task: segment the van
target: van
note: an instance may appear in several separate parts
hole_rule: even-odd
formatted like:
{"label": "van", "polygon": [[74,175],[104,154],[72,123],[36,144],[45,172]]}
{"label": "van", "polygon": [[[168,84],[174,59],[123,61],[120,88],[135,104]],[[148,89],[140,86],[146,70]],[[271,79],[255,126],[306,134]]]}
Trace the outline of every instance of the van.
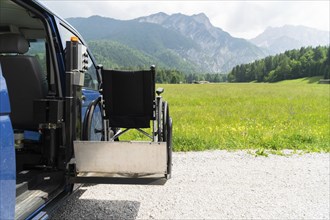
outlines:
{"label": "van", "polygon": [[[102,183],[148,184],[155,183],[161,179],[168,179],[171,171],[171,142],[162,144],[161,140],[171,139],[172,122],[166,115],[159,118],[168,118],[169,123],[162,122],[162,126],[168,126],[164,139],[157,138],[135,152],[132,144],[125,150],[126,145],[118,142],[120,130],[116,128],[106,129],[107,124],[104,113],[102,98],[102,66],[97,64],[88,46],[80,34],[67,22],[56,15],[39,2],[34,0],[29,1],[19,0],[0,0],[0,185],[0,219],[38,219],[47,217],[52,207],[64,198],[71,194],[79,184],[88,182]],[[161,169],[162,177],[145,179],[129,178],[119,178],[115,176],[103,173],[108,171],[113,164],[107,160],[103,161],[99,160],[103,153],[97,153],[106,147],[106,154],[113,155],[115,151],[111,151],[111,143],[125,151],[122,155],[133,154],[148,155],[152,158],[159,158],[159,154],[167,158],[155,161]],[[103,169],[94,177],[91,171],[95,172],[99,170],[90,170],[91,161]],[[81,168],[87,166],[84,176],[78,176],[77,163]],[[82,152],[79,147],[88,145],[87,151]],[[150,146],[160,147],[158,151],[151,150]],[[142,158],[135,162],[139,163],[150,159]],[[130,163],[123,158],[119,163]],[[153,130],[152,135],[158,135]],[[147,166],[155,167],[153,163]],[[164,112],[168,115],[168,109]],[[136,145],[140,147],[141,143]]]}

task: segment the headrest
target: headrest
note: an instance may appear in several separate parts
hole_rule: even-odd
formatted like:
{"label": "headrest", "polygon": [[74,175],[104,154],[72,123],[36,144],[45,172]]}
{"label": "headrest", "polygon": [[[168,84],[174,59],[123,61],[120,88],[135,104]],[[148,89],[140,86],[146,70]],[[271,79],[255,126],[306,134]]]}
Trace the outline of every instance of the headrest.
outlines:
{"label": "headrest", "polygon": [[17,53],[22,54],[26,53],[29,49],[29,45],[27,41],[22,35],[13,33],[7,33],[5,34],[0,34],[0,53]]}

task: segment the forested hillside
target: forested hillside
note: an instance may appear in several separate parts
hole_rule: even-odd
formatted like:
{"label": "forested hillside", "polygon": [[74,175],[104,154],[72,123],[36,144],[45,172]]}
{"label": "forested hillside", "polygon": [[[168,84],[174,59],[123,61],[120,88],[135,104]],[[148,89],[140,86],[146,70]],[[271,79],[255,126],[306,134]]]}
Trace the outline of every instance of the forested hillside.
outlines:
{"label": "forested hillside", "polygon": [[253,81],[262,82],[275,82],[288,79],[295,79],[305,77],[320,76],[324,76],[325,80],[329,78],[330,67],[330,51],[329,46],[319,46],[315,48],[309,47],[287,51],[281,54],[267,57],[249,64],[238,65],[232,69],[228,76],[228,82],[249,82]]}
{"label": "forested hillside", "polygon": [[[115,41],[107,40],[100,40],[96,41],[89,41],[88,43],[93,52],[97,62],[102,65],[107,69],[132,70],[148,69],[152,65],[157,64],[156,83],[169,83],[173,84],[182,83],[191,83],[200,81],[219,82],[226,82],[226,74],[212,74],[194,73],[186,74],[190,72],[196,72],[192,63],[189,66],[189,61],[184,61],[181,59],[174,59],[176,55],[163,56],[163,59],[158,59],[157,57],[153,57],[141,51]],[[169,50],[168,53],[172,53]]]}
{"label": "forested hillside", "polygon": [[143,51],[129,46],[116,41],[110,40],[94,40],[88,42],[89,46],[93,52],[98,63],[102,64],[105,68],[120,69],[144,69],[148,68],[152,65],[156,64],[158,68],[177,69],[183,72],[197,72],[196,67],[192,62],[184,60],[176,54],[169,50],[165,49],[160,50],[153,56]]}
{"label": "forested hillside", "polygon": [[[125,69],[147,68],[152,64],[157,65],[158,69],[165,69],[183,73],[186,82],[207,80],[215,82],[224,80],[223,74],[227,74],[237,65],[249,63],[273,54],[283,52],[292,48],[298,49],[302,46],[309,46],[318,45],[329,46],[328,40],[329,32],[322,33],[313,28],[312,32],[306,27],[299,27],[285,26],[281,28],[270,28],[250,42],[244,39],[233,37],[221,28],[213,26],[208,17],[202,13],[190,16],[182,14],[169,15],[164,13],[155,14],[130,20],[119,20],[97,16],[92,16],[88,18],[70,18],[66,19],[85,37],[98,62],[108,68]],[[248,77],[238,78],[237,81],[246,81],[256,77]],[[257,77],[258,81],[264,81],[266,73]],[[166,77],[165,82],[172,81],[176,78],[177,74],[173,77]],[[205,74],[205,73],[218,74],[215,78]],[[236,81],[235,73],[231,80]],[[275,80],[271,77],[268,81]],[[274,66],[278,65],[275,60]]]}

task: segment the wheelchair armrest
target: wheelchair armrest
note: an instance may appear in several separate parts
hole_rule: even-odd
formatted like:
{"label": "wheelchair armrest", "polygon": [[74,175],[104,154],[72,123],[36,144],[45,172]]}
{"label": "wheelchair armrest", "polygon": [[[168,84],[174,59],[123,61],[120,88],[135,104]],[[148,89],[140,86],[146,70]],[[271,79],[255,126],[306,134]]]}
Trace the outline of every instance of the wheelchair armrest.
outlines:
{"label": "wheelchair armrest", "polygon": [[162,88],[158,88],[156,91],[156,93],[158,96],[164,92],[164,89]]}

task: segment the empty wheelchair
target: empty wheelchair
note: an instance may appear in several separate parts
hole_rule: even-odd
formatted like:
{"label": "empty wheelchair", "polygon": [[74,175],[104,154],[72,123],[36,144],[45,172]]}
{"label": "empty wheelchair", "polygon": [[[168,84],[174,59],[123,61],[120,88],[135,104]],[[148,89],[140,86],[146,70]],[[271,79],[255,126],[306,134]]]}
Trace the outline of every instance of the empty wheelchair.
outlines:
{"label": "empty wheelchair", "polygon": [[[165,90],[161,88],[155,90],[155,68],[153,65],[149,70],[133,71],[101,70],[102,77],[101,96],[90,104],[86,112],[83,124],[83,141],[77,141],[74,143],[77,171],[81,176],[94,174],[95,176],[113,175],[114,178],[121,179],[121,177],[130,178],[162,177],[168,180],[171,176],[172,158],[172,120],[170,116],[168,103],[162,99],[161,95]],[[121,136],[131,130],[136,130],[147,137],[149,141],[121,141]],[[85,160],[88,154],[95,154],[95,161]],[[89,141],[92,135],[98,135],[101,141]],[[97,122],[95,120],[95,114],[101,115],[102,120]],[[97,129],[92,129],[96,123],[98,124]]]}

